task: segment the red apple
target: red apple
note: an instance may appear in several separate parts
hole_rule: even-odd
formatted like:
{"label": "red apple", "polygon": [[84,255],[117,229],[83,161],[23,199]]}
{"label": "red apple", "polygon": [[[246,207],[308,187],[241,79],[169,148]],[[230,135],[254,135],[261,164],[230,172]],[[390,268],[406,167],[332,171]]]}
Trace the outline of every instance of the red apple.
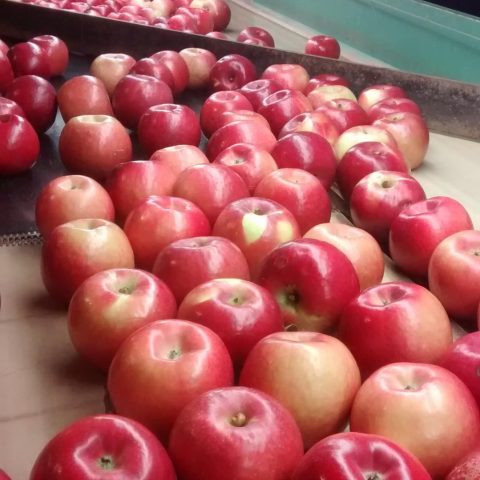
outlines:
{"label": "red apple", "polygon": [[323,137],[317,133],[305,131],[298,131],[287,135],[278,140],[274,148],[271,153],[279,168],[299,168],[303,169],[317,177],[326,189],[329,189],[333,183],[337,164],[334,152],[329,142]]}
{"label": "red apple", "polygon": [[253,145],[245,143],[240,143],[231,146],[221,152],[215,159],[213,163],[223,165],[230,168],[242,177],[250,193],[252,195],[258,183],[267,175],[278,169],[275,161],[269,152]]}
{"label": "red apple", "polygon": [[96,415],[77,420],[59,433],[43,448],[36,461],[30,476],[30,480],[58,480],[62,478],[77,479],[86,479],[116,477],[126,480],[133,480],[141,478],[145,480],[175,480],[176,476],[171,460],[159,440],[147,429],[135,421],[116,415]]}
{"label": "red apple", "polygon": [[437,296],[449,314],[459,319],[468,321],[472,326],[475,322],[477,317],[477,311],[480,299],[480,231],[466,230],[449,236],[439,243],[431,256],[428,269],[428,281],[429,287],[433,294]]}
{"label": "red apple", "polygon": [[270,126],[267,120],[260,114],[251,110],[233,110],[229,111],[222,112],[218,118],[217,125],[218,129],[230,123],[241,121],[252,121],[260,123],[259,128],[267,127],[270,131]]}
{"label": "red apple", "polygon": [[283,325],[279,308],[272,295],[265,289],[249,281],[238,279],[215,279],[197,286],[188,293],[179,307],[178,318],[187,320],[204,325],[217,333],[224,342],[231,356],[234,366],[238,368],[242,366],[248,354],[258,341],[270,334],[283,330]]}
{"label": "red apple", "polygon": [[283,244],[271,252],[264,260],[260,274],[258,283],[273,293],[282,311],[284,323],[287,327],[294,327],[300,330],[327,331],[335,326],[344,308],[359,292],[359,281],[354,268],[348,257],[335,247],[327,243],[312,239],[301,239]]}
{"label": "red apple", "polygon": [[[176,145],[178,146],[167,147],[157,151],[152,155],[150,159],[163,164],[170,173],[173,180],[175,182],[179,175],[186,169],[191,166],[209,163],[208,159],[202,151],[198,147],[190,145]],[[173,182],[169,187],[173,192]]]}
{"label": "red apple", "polygon": [[55,120],[57,112],[57,97],[55,89],[52,84],[43,78],[33,75],[25,75],[15,78],[6,91],[5,96],[14,101],[21,107],[29,121],[38,133],[43,133],[49,129],[53,124]]}
{"label": "red apple", "polygon": [[76,116],[83,115],[113,115],[113,112],[108,93],[102,81],[95,77],[88,75],[84,75],[74,77],[66,81],[60,88],[57,93],[58,104],[64,123]]}
{"label": "red apple", "polygon": [[274,39],[270,33],[266,30],[260,27],[250,26],[251,27],[244,28],[238,35],[236,39],[237,42],[246,43],[246,40],[255,39],[259,39],[263,42],[265,46],[271,47],[275,47]]}
{"label": "red apple", "polygon": [[370,122],[374,122],[374,121],[394,113],[407,112],[422,115],[419,106],[413,101],[407,98],[386,98],[376,103],[369,108],[367,114]]}
{"label": "red apple", "polygon": [[151,107],[142,115],[138,124],[138,137],[140,144],[149,155],[162,148],[183,144],[197,146],[200,142],[201,134],[200,123],[196,114],[192,109],[185,105],[173,104],[166,103],[157,105]]}
{"label": "red apple", "polygon": [[76,351],[91,364],[101,370],[107,371],[115,354],[123,342],[130,335],[145,325],[154,321],[175,317],[177,310],[175,299],[172,293],[165,284],[154,276],[141,270],[127,269],[112,269],[96,273],[84,281],[76,291],[69,304],[68,317],[68,326],[70,338]]}
{"label": "red apple", "polygon": [[120,53],[108,53],[97,56],[90,65],[90,74],[99,79],[103,82],[108,93],[111,97],[116,86],[121,79],[128,74],[130,70],[136,63],[135,59],[129,55]]}
{"label": "red apple", "polygon": [[0,53],[0,94],[4,93],[14,78],[14,73],[10,62],[7,55]]}
{"label": "red apple", "polygon": [[17,115],[21,117],[26,118],[25,112],[23,110],[16,102],[10,99],[4,97],[0,97],[0,115],[4,115],[11,114]]}
{"label": "red apple", "polygon": [[212,390],[200,396],[187,405],[178,417],[172,430],[169,445],[169,452],[179,475],[182,480],[223,480],[227,471],[228,478],[235,479],[289,480],[296,465],[302,456],[303,450],[301,435],[294,420],[285,407],[269,396],[252,389],[237,387]]}
{"label": "red apple", "polygon": [[250,353],[246,360],[240,376],[240,385],[251,387],[271,395],[288,409],[295,419],[302,434],[304,445],[307,450],[318,441],[344,427],[351,406],[360,384],[360,373],[353,357],[346,347],[338,339],[316,332],[279,332],[270,335],[259,341]]}
{"label": "red apple", "polygon": [[360,125],[364,125],[369,123],[369,119],[366,113],[357,102],[349,99],[333,99],[335,100],[330,100],[319,105],[316,109],[317,112],[321,112],[326,115],[337,128],[340,134],[352,127]]}
{"label": "red apple", "polygon": [[331,213],[331,201],[325,189],[320,181],[313,175],[303,170],[296,168],[280,168],[264,177],[258,184],[253,195],[272,200],[287,208],[294,216],[298,224],[300,232],[302,235],[315,225],[329,221]]}
{"label": "red apple", "polygon": [[60,176],[52,180],[44,187],[37,198],[35,214],[37,228],[44,237],[48,236],[55,227],[73,220],[88,218],[98,218],[113,221],[115,216],[114,206],[106,190],[98,183],[89,177],[77,175]]}
{"label": "red apple", "polygon": [[352,192],[354,188],[360,180],[370,173],[381,170],[385,170],[409,174],[410,170],[406,164],[401,154],[398,150],[377,141],[367,141],[352,146],[343,156],[338,166],[336,173],[336,178],[337,184],[345,200],[349,203]]}
{"label": "red apple", "polygon": [[323,104],[330,101],[343,99],[350,100],[356,102],[357,100],[354,93],[347,87],[338,84],[332,85],[326,84],[317,87],[308,93],[308,98],[312,105],[314,109],[318,108]]}
{"label": "red apple", "polygon": [[170,88],[164,81],[145,75],[129,74],[122,78],[118,83],[114,91],[112,98],[112,105],[115,115],[122,124],[131,129],[135,129],[142,115],[152,106],[167,103],[173,103],[173,96]]}
{"label": "red apple", "polygon": [[305,53],[307,54],[338,59],[340,56],[340,45],[336,38],[330,36],[324,35],[316,35],[309,38],[306,44],[305,49]]}
{"label": "red apple", "polygon": [[233,368],[227,349],[219,337],[208,328],[198,324],[181,320],[162,320],[148,324],[128,337],[122,344],[117,352],[109,369],[108,382],[108,390],[116,412],[138,421],[147,427],[163,441],[167,440],[171,429],[177,417],[185,406],[204,392],[233,384]]}
{"label": "red apple", "polygon": [[65,303],[69,302],[76,289],[80,286],[82,282],[95,273],[112,268],[134,268],[134,254],[126,236],[118,226],[106,220],[100,219],[79,219],[61,225],[55,228],[50,234],[43,245],[42,254],[42,277],[46,288],[50,295],[56,299]]}
{"label": "red apple", "polygon": [[457,201],[451,198],[439,196],[415,203],[403,209],[391,224],[389,239],[389,251],[394,262],[409,275],[416,277],[426,277],[428,273],[428,267],[430,259],[434,250],[441,241],[454,233],[473,228],[472,220],[464,207]]}
{"label": "red apple", "polygon": [[230,8],[228,4],[225,0],[193,0],[190,4],[190,8],[201,8],[208,11],[212,15],[214,24],[214,29],[220,31],[225,30],[228,25],[230,21],[231,16],[231,12]]}
{"label": "red apple", "polygon": [[69,53],[68,48],[64,41],[57,37],[52,35],[42,35],[32,38],[30,41],[40,46],[45,51],[49,67],[50,76],[62,76],[65,72],[68,66],[69,60]]}
{"label": "red apple", "polygon": [[207,281],[219,278],[237,278],[249,281],[250,276],[246,259],[239,248],[232,242],[225,238],[213,236],[203,236],[174,241],[165,247],[158,256],[154,264],[153,273],[166,282],[174,294],[179,304],[183,301],[184,297],[195,287]]}
{"label": "red apple", "polygon": [[388,240],[389,230],[393,221],[402,210],[409,205],[426,199],[425,193],[419,182],[409,175],[404,173],[381,170],[368,174],[359,181],[354,188],[350,200],[350,213],[354,224],[370,233],[384,246]]}
{"label": "red apple", "polygon": [[36,75],[44,78],[48,78],[51,76],[50,65],[50,61],[46,50],[42,49],[39,45],[30,41],[31,42],[24,42],[13,45],[8,52],[8,57],[10,60],[15,76],[30,75]]}
{"label": "red apple", "polygon": [[181,93],[187,87],[189,76],[189,71],[186,63],[183,58],[178,52],[170,50],[164,50],[156,53],[151,56],[155,61],[164,65],[169,69],[173,77],[173,92],[176,94]]}
{"label": "red apple", "polygon": [[177,14],[182,14],[190,16],[194,20],[195,24],[195,30],[200,34],[204,35],[208,33],[213,31],[214,27],[214,23],[212,15],[207,11],[202,8],[194,8],[187,6],[181,6],[174,12]]}
{"label": "red apple", "polygon": [[320,74],[311,78],[306,87],[304,91],[305,95],[308,95],[311,91],[320,86],[325,85],[342,85],[346,87],[350,88],[350,83],[343,77],[333,74]]}
{"label": "red apple", "polygon": [[277,81],[269,79],[259,79],[248,83],[242,86],[239,90],[251,103],[256,112],[262,105],[262,101],[269,96],[277,91],[282,90],[282,86]]}
{"label": "red apple", "polygon": [[359,282],[361,291],[371,286],[379,284],[382,280],[384,274],[385,264],[382,251],[376,240],[369,234],[365,231],[349,225],[337,223],[324,223],[315,226],[304,235],[304,238],[311,238],[329,243],[337,248],[346,255],[351,262],[356,272]]}
{"label": "red apple", "polygon": [[430,476],[418,459],[395,443],[381,436],[354,432],[346,432],[330,436],[315,444],[305,455],[296,468],[291,480],[352,480],[356,478],[392,480],[432,480]]}
{"label": "red apple", "polygon": [[[354,401],[350,418],[350,427],[352,431],[382,435],[394,441],[414,455],[420,460],[433,478],[443,478],[463,456],[476,445],[480,434],[480,415],[475,401],[466,386],[454,375],[446,369],[431,364],[405,363],[396,363],[380,368],[363,383]],[[410,434],[413,427],[416,435]]]}
{"label": "red apple", "polygon": [[131,243],[135,256],[136,267],[151,271],[155,261],[160,251],[172,242],[181,239],[209,235],[211,230],[210,224],[204,213],[193,203],[185,199],[166,196],[151,196],[137,205],[129,214],[124,225],[124,230]]}
{"label": "red apple", "polygon": [[128,73],[131,74],[137,74],[151,76],[156,78],[164,82],[173,90],[174,86],[174,81],[173,76],[169,68],[165,64],[150,57],[151,58],[143,58],[137,61],[132,67]]}
{"label": "red apple", "polygon": [[360,92],[358,100],[361,107],[367,112],[372,106],[381,101],[388,98],[403,98],[407,97],[405,91],[400,87],[388,84],[382,84],[370,86],[366,88]]}
{"label": "red apple", "polygon": [[294,90],[298,90],[299,92],[303,92],[307,85],[310,79],[310,77],[307,71],[303,66],[296,64],[275,64],[267,67],[264,71],[261,78],[276,81],[283,89]]}
{"label": "red apple", "polygon": [[73,118],[67,122],[61,133],[59,140],[59,149],[61,160],[70,172],[88,175],[97,179],[103,179],[109,175],[116,165],[132,160],[132,142],[126,130],[120,122],[112,117],[104,115],[82,115]]}
{"label": "red apple", "polygon": [[460,460],[450,472],[444,480],[476,480],[480,473],[480,450],[477,446],[474,450]]}
{"label": "red apple", "polygon": [[210,72],[210,85],[213,91],[232,90],[236,90],[248,83],[255,80],[257,76],[256,68],[252,61],[242,55],[236,54],[229,54],[219,59],[213,66]]}
{"label": "red apple", "polygon": [[384,128],[395,138],[397,145],[405,160],[411,169],[418,168],[423,162],[428,149],[429,139],[429,131],[424,119],[418,115],[406,112],[401,112],[388,115],[377,120],[372,125]]}
{"label": "red apple", "polygon": [[[188,88],[193,89],[201,89],[205,88],[209,85],[210,73],[217,60],[216,56],[208,50],[199,48],[190,47],[184,49],[179,52],[186,64],[188,69]],[[193,0],[196,1],[209,1],[207,0]]]}
{"label": "red apple", "polygon": [[248,262],[252,279],[257,279],[265,256],[281,244],[296,239],[300,237],[299,227],[292,213],[280,204],[274,201],[262,198],[250,197],[231,202],[219,215],[213,229],[213,234],[227,238],[236,244],[244,254]]}

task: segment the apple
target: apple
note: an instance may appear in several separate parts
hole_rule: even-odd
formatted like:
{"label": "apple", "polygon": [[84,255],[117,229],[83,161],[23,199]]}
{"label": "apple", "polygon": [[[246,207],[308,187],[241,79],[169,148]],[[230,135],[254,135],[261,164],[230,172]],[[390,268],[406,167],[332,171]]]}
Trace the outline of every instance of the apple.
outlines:
{"label": "apple", "polygon": [[173,76],[169,68],[165,64],[150,57],[146,58],[143,58],[137,61],[132,67],[128,73],[131,74],[137,74],[155,77],[156,78],[164,82],[173,90],[174,85],[174,81]]}
{"label": "apple", "polygon": [[267,127],[270,131],[270,126],[267,120],[260,114],[251,110],[232,110],[223,112],[217,118],[217,125],[218,129],[230,123],[241,121],[252,121],[260,123],[259,128]]}
{"label": "apple", "polygon": [[386,84],[380,84],[367,87],[360,92],[358,100],[361,107],[367,112],[372,106],[381,101],[385,99],[394,98],[403,98],[407,97],[405,91],[400,87],[394,85]]}
{"label": "apple", "polygon": [[376,103],[369,108],[367,113],[371,123],[379,119],[394,113],[407,112],[416,114],[421,116],[421,111],[418,105],[413,101],[407,98],[387,98]]}
{"label": "apple", "polygon": [[210,85],[213,91],[236,90],[257,78],[257,73],[256,68],[252,61],[242,55],[236,54],[229,54],[219,59],[213,66],[210,72]]}
{"label": "apple", "polygon": [[329,221],[331,214],[331,202],[327,192],[321,182],[313,175],[301,169],[295,168],[281,168],[265,176],[258,184],[254,193],[255,196],[272,200],[282,205],[290,211],[297,221],[300,232],[302,235],[315,225]]}
{"label": "apple", "polygon": [[169,69],[173,77],[173,93],[177,94],[183,92],[187,86],[189,77],[189,71],[186,63],[183,58],[178,52],[170,50],[164,50],[156,53],[151,56],[155,61],[164,65]]}
{"label": "apple", "polygon": [[197,286],[207,281],[219,278],[237,278],[249,281],[250,275],[247,261],[239,248],[228,239],[215,236],[202,236],[176,240],[165,247],[158,256],[154,264],[153,273],[167,283],[174,294],[179,305],[188,293]]}
{"label": "apple", "polygon": [[52,84],[43,78],[33,75],[24,75],[14,79],[5,92],[5,96],[11,100],[15,101],[22,109],[26,117],[38,133],[43,133],[49,129],[55,121],[57,110],[57,97],[55,89]]}
{"label": "apple", "polygon": [[247,43],[247,40],[261,40],[264,46],[271,47],[275,47],[274,39],[270,33],[266,30],[260,27],[251,26],[241,30],[236,39],[236,42]]}
{"label": "apple", "polygon": [[306,238],[285,243],[273,250],[264,260],[259,277],[258,283],[268,289],[275,297],[281,309],[285,327],[301,330],[320,331],[326,332],[335,327],[344,308],[359,292],[359,281],[354,268],[348,257],[335,247],[326,242]]}
{"label": "apple", "polygon": [[316,109],[326,102],[333,100],[346,99],[355,102],[357,101],[355,94],[347,87],[337,84],[333,85],[325,84],[317,87],[308,93],[307,97],[311,103],[314,109]]}
{"label": "apple", "polygon": [[173,427],[169,443],[169,452],[181,480],[223,480],[227,471],[229,478],[238,479],[290,480],[293,470],[303,455],[303,447],[300,432],[292,417],[285,407],[271,397],[255,390],[241,387],[233,387],[212,390],[201,395],[188,404],[180,414]]}
{"label": "apple", "polygon": [[298,131],[287,135],[278,140],[271,153],[279,168],[299,168],[303,169],[317,177],[321,182],[325,189],[329,189],[333,183],[337,164],[334,152],[329,142],[323,137],[316,133],[308,131]]}
{"label": "apple", "polygon": [[107,191],[97,182],[91,178],[79,175],[69,175],[55,178],[48,183],[41,191],[36,200],[35,218],[37,227],[43,236],[47,237],[55,227],[73,220],[88,218],[98,218],[113,221],[115,216],[114,205]]}
{"label": "apple", "polygon": [[363,230],[349,225],[338,223],[323,223],[313,227],[305,233],[304,238],[311,238],[329,243],[337,248],[346,255],[351,262],[356,272],[359,282],[361,291],[380,283],[384,275],[385,263],[382,251],[378,243],[370,234]]}
{"label": "apple", "polygon": [[352,355],[340,341],[333,337],[317,332],[290,332],[273,333],[259,341],[247,357],[240,376],[240,385],[256,389],[272,396],[287,408],[293,416],[301,431],[306,451],[319,440],[338,431],[344,427],[353,401],[361,383],[359,370]]}
{"label": "apple", "polygon": [[113,115],[113,112],[108,93],[106,88],[101,80],[91,75],[83,75],[74,77],[66,81],[60,88],[57,93],[58,105],[64,122],[68,122],[71,118],[81,115]]}
{"label": "apple", "polygon": [[213,163],[223,165],[230,168],[242,177],[251,195],[253,193],[257,185],[265,176],[278,169],[275,161],[268,151],[262,149],[254,145],[243,143],[239,143],[231,146],[222,151],[215,159]]}
{"label": "apple", "polygon": [[404,112],[399,112],[388,115],[375,121],[372,125],[384,128],[395,138],[397,145],[410,169],[418,168],[423,162],[428,149],[429,139],[429,131],[425,121],[421,116],[412,113]]}
{"label": "apple", "polygon": [[30,480],[58,480],[62,478],[77,479],[88,479],[112,477],[116,476],[125,480],[132,480],[141,478],[145,480],[175,480],[176,476],[171,460],[159,440],[147,429],[133,420],[117,415],[96,415],[79,419],[56,435],[43,449],[37,458],[30,475]]}
{"label": "apple", "polygon": [[220,128],[221,115],[226,112],[230,112],[239,110],[246,111],[250,111],[254,109],[248,99],[241,93],[237,91],[228,91],[218,91],[209,96],[202,105],[200,112],[200,123],[203,133],[209,138],[214,132]]}
{"label": "apple", "polygon": [[61,160],[70,172],[87,175],[101,180],[109,175],[116,165],[132,160],[132,142],[126,130],[120,122],[113,117],[105,115],[82,115],[73,118],[66,123],[60,135],[59,142],[59,149]]}
{"label": "apple", "polygon": [[124,230],[132,246],[135,256],[136,267],[151,271],[159,252],[173,241],[180,239],[210,235],[211,227],[208,219],[198,206],[185,199],[167,196],[151,196],[137,205],[129,214],[124,225]]}
{"label": "apple", "polygon": [[0,95],[3,94],[13,80],[14,78],[14,73],[10,62],[7,55],[0,53]]}
{"label": "apple", "polygon": [[419,182],[408,174],[397,172],[381,170],[368,174],[357,183],[352,192],[350,199],[350,213],[354,225],[365,230],[375,237],[381,245],[387,245],[390,227],[393,221],[401,211],[409,205],[426,199],[425,193]]}
{"label": "apple", "polygon": [[192,8],[201,8],[208,11],[213,17],[214,29],[220,31],[225,30],[229,23],[231,18],[231,12],[230,8],[228,4],[225,0],[194,0],[188,5]]}
{"label": "apple", "polygon": [[130,13],[136,17],[134,21],[141,20],[146,20],[148,24],[153,24],[156,18],[155,14],[151,8],[145,7],[141,5],[135,4],[131,4],[129,5],[125,5],[120,8],[118,12],[121,14],[124,13]]}
{"label": "apple", "polygon": [[332,58],[337,59],[340,57],[340,45],[336,38],[330,36],[324,35],[316,35],[309,38],[305,46],[305,52],[306,54]]}
{"label": "apple", "polygon": [[298,90],[299,92],[303,92],[307,85],[310,79],[310,77],[307,71],[303,66],[296,64],[274,64],[267,67],[260,78],[276,81],[283,89],[290,90]]}
{"label": "apple", "polygon": [[[176,7],[174,1],[170,0],[132,0],[131,3],[146,7],[152,9],[155,16],[157,18],[171,15],[174,11]],[[122,4],[122,2],[119,3]]]}
{"label": "apple", "polygon": [[320,478],[324,480],[348,480],[356,478],[394,480],[432,480],[430,476],[419,460],[395,443],[381,436],[354,432],[344,432],[327,437],[316,444],[308,451],[299,463],[291,480],[316,480]]}
{"label": "apple", "polygon": [[189,33],[198,33],[196,20],[190,15],[183,13],[184,14],[175,12],[175,14],[168,18],[166,22],[166,26],[168,29],[181,31]]}
{"label": "apple", "polygon": [[[217,60],[216,56],[208,50],[199,48],[190,47],[182,50],[179,53],[187,65],[188,73],[188,89],[201,89],[205,88],[209,85],[210,73]],[[195,1],[218,1],[216,0],[193,0],[191,7]]]}
{"label": "apple", "polygon": [[226,33],[216,31],[212,31],[205,34],[206,37],[214,38],[222,40],[231,40],[230,37],[225,34]]}
{"label": "apple", "polygon": [[452,234],[440,242],[431,255],[428,270],[428,281],[429,287],[433,294],[437,296],[449,314],[456,318],[466,321],[473,325],[477,318],[477,311],[480,300],[480,250],[480,231],[466,230]]}
{"label": "apple", "polygon": [[137,131],[140,144],[144,150],[150,155],[156,151],[163,148],[180,144],[198,146],[201,138],[201,130],[199,120],[194,110],[185,105],[166,103],[152,106],[142,115],[139,122]]}
{"label": "apple", "polygon": [[439,196],[415,203],[403,209],[391,224],[389,238],[389,250],[394,263],[410,276],[424,278],[428,275],[428,265],[433,252],[439,243],[449,236],[460,231],[473,229],[473,223],[466,209],[457,201],[449,197]]}
{"label": "apple", "polygon": [[140,118],[151,106],[168,103],[173,103],[173,95],[169,86],[163,81],[150,76],[134,74],[128,74],[119,81],[113,93],[112,100],[112,105],[116,118],[126,127],[132,129],[137,128]]}
{"label": "apple", "polygon": [[110,269],[95,274],[85,280],[75,292],[69,304],[68,317],[68,328],[71,341],[77,352],[92,365],[103,371],[107,371],[116,353],[123,342],[135,331],[153,321],[176,317],[177,307],[174,296],[165,283],[151,274],[141,270],[127,269]]}
{"label": "apple", "polygon": [[[165,169],[165,173],[164,177],[167,177],[167,170],[168,172],[168,187],[170,192],[173,192],[173,187],[176,180],[181,173],[189,167],[191,166],[210,163],[208,159],[205,155],[198,147],[190,145],[176,145],[158,150],[149,158],[154,161],[162,164]],[[162,179],[167,185],[166,178]]]}
{"label": "apple", "polygon": [[324,113],[336,127],[340,133],[342,133],[350,128],[355,126],[364,125],[369,123],[369,118],[366,113],[357,102],[349,99],[344,99],[340,98],[327,101],[319,105],[315,111]]}
{"label": "apple", "polygon": [[220,336],[228,349],[236,370],[242,366],[248,354],[259,340],[272,333],[283,330],[283,324],[278,306],[272,295],[262,287],[246,280],[221,278],[209,281],[199,285],[189,292],[179,307],[178,318],[201,324],[209,328]]}
{"label": "apple", "polygon": [[342,85],[346,87],[350,88],[350,83],[343,77],[333,74],[318,74],[310,79],[304,91],[304,95],[308,95],[311,91],[320,86],[327,85]]}
{"label": "apple", "polygon": [[480,457],[479,459],[480,450],[477,446],[475,449],[459,461],[446,477],[446,480],[474,480],[478,477],[479,473]]}
{"label": "apple", "polygon": [[212,15],[208,12],[202,8],[194,8],[187,6],[182,6],[176,9],[175,14],[187,15],[194,20],[195,24],[195,30],[200,34],[204,35],[208,33],[213,31],[214,27],[214,23]]}
{"label": "apple", "polygon": [[221,339],[207,327],[183,320],[160,320],[148,324],[133,333],[122,343],[113,360],[109,370],[107,386],[109,394],[116,412],[138,421],[154,433],[157,437],[166,442],[172,427],[179,414],[186,405],[203,393],[216,388],[231,386],[233,382],[233,369],[229,354]]}
{"label": "apple", "polygon": [[68,66],[69,60],[69,53],[68,48],[64,41],[57,37],[52,35],[42,35],[32,38],[30,41],[40,46],[46,53],[49,69],[50,76],[54,77],[57,76],[62,76],[65,72]]}
{"label": "apple", "polygon": [[282,86],[277,81],[269,79],[259,79],[250,82],[242,86],[239,90],[250,102],[252,105],[254,110],[257,111],[262,105],[262,101],[269,96],[277,91],[282,90]]}
{"label": "apple", "polygon": [[13,114],[17,115],[21,117],[26,118],[25,112],[23,110],[16,102],[10,99],[4,97],[0,97],[0,115]]}
{"label": "apple", "polygon": [[36,75],[44,78],[48,78],[51,76],[50,65],[50,61],[46,50],[42,49],[39,45],[30,41],[31,42],[23,42],[13,45],[8,52],[8,57],[11,63],[12,68],[16,76],[29,75]]}
{"label": "apple", "polygon": [[336,173],[336,178],[337,184],[345,200],[349,203],[352,192],[354,188],[360,180],[370,173],[381,170],[385,170],[409,174],[410,170],[404,160],[402,155],[398,150],[377,141],[367,141],[352,146],[343,156],[338,165]]}
{"label": "apple", "polygon": [[278,246],[300,237],[300,232],[297,222],[291,212],[277,202],[263,198],[249,197],[231,203],[225,207],[218,217],[213,229],[213,234],[229,239],[237,245],[244,254],[249,266],[251,277],[257,280],[264,257]]}
{"label": "apple", "polygon": [[[468,389],[454,374],[443,368],[435,365],[414,363],[394,363],[381,368],[371,375],[360,388],[354,401],[350,418],[350,427],[352,431],[382,435],[397,443],[419,459],[433,478],[444,478],[457,462],[477,444],[480,433],[480,415],[475,401]],[[415,436],[411,431],[413,427],[415,431]]]}

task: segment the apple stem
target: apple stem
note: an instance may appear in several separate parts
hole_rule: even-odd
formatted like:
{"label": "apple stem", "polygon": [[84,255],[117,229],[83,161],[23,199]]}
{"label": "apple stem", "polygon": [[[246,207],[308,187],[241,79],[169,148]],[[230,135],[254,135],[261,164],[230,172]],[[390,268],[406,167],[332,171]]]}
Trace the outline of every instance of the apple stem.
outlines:
{"label": "apple stem", "polygon": [[112,457],[113,456],[106,455],[99,458],[98,463],[101,469],[104,470],[110,471],[115,469],[116,467],[115,463]]}
{"label": "apple stem", "polygon": [[230,422],[232,426],[237,427],[242,427],[246,425],[247,423],[247,419],[244,413],[240,412],[231,417]]}

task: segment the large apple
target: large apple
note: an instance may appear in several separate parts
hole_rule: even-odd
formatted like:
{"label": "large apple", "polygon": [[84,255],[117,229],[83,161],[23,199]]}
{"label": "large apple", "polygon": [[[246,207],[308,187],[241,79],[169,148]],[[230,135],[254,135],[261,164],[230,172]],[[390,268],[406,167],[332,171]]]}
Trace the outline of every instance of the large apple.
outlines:
{"label": "large apple", "polygon": [[17,43],[11,47],[7,54],[16,77],[24,75],[37,75],[46,79],[50,77],[50,62],[47,56],[47,52],[37,44],[30,41],[26,42]]}
{"label": "large apple", "polygon": [[336,338],[316,332],[279,332],[270,335],[259,341],[249,354],[242,370],[240,378],[240,385],[251,387],[269,394],[285,406],[293,415],[301,431],[305,448],[309,449],[312,445],[323,438],[344,428],[353,401],[361,382],[359,370],[353,357],[346,347]]}
{"label": "large apple", "polygon": [[233,369],[229,354],[221,339],[211,330],[201,325],[181,320],[161,320],[148,324],[128,337],[122,344],[115,356],[109,370],[108,381],[108,391],[116,412],[138,421],[155,433],[163,441],[167,440],[171,429],[178,415],[185,406],[201,394],[215,388],[231,386],[233,382]]}

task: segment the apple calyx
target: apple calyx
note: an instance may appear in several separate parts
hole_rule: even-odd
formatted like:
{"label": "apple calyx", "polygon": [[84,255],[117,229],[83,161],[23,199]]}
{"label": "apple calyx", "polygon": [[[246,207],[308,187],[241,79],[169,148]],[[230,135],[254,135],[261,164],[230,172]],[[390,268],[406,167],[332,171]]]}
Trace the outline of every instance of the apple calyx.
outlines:
{"label": "apple calyx", "polygon": [[232,306],[241,306],[244,302],[243,298],[240,296],[234,296],[228,303]]}
{"label": "apple calyx", "polygon": [[233,415],[230,419],[230,424],[235,427],[241,427],[245,426],[248,422],[247,423],[247,418],[245,414],[241,412],[236,413],[238,414]]}
{"label": "apple calyx", "polygon": [[107,471],[111,471],[116,469],[116,464],[113,457],[110,455],[103,455],[98,459],[97,463],[99,467],[103,470]]}
{"label": "apple calyx", "polygon": [[365,478],[365,480],[382,480],[382,476],[376,472],[371,472],[373,473],[368,473]]}
{"label": "apple calyx", "polygon": [[393,187],[395,182],[390,179],[386,179],[382,181],[380,185],[382,187],[380,188],[388,189]]}
{"label": "apple calyx", "polygon": [[134,289],[134,287],[130,285],[129,285],[121,287],[118,291],[119,293],[125,295],[130,295],[133,293]]}
{"label": "apple calyx", "polygon": [[169,351],[167,356],[169,360],[175,360],[179,358],[182,354],[182,352],[180,348],[176,348]]}

